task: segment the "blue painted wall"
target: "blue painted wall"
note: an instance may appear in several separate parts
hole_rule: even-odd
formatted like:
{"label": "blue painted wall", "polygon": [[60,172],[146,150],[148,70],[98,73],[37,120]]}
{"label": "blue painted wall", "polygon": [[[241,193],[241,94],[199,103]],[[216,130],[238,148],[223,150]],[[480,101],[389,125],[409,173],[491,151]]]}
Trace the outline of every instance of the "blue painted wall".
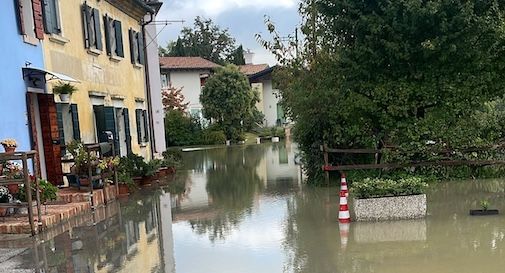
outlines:
{"label": "blue painted wall", "polygon": [[[26,99],[26,86],[23,79],[22,70],[26,62],[31,62],[33,67],[44,68],[43,57],[43,53],[41,43],[37,46],[25,43],[18,30],[14,0],[2,1],[0,12],[0,32],[2,36],[0,43],[0,52],[1,56],[0,61],[0,140],[7,138],[14,138],[18,143],[18,150],[28,150],[31,148]],[[1,146],[0,151],[3,152]]]}

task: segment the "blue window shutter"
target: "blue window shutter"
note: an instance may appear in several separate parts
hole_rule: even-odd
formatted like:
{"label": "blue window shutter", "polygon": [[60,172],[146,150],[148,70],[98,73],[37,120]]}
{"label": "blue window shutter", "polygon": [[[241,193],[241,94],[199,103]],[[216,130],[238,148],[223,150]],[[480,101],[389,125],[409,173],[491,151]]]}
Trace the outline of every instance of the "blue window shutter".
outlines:
{"label": "blue window shutter", "polygon": [[70,107],[71,114],[72,118],[73,130],[73,139],[76,140],[81,140],[80,125],[79,120],[78,109],[77,104],[71,104]]}
{"label": "blue window shutter", "polygon": [[123,41],[122,34],[122,25],[120,21],[115,20],[114,23],[115,34],[116,44],[116,52],[117,56],[124,57]]}
{"label": "blue window shutter", "polygon": [[138,62],[139,64],[143,64],[145,63],[144,56],[144,43],[143,36],[141,32],[140,32],[138,33],[137,33],[138,51]]}
{"label": "blue window shutter", "polygon": [[61,148],[61,156],[63,156],[67,153],[66,152],[64,148],[66,144],[65,142],[64,129],[63,121],[62,104],[58,103],[57,102],[56,107],[57,120],[59,135],[59,140]]}
{"label": "blue window shutter", "polygon": [[99,10],[95,8],[93,9],[94,27],[94,28],[96,40],[96,49],[101,50],[103,49],[102,40],[100,23],[100,19]]}
{"label": "blue window shutter", "polygon": [[111,38],[112,40],[111,33],[110,22],[111,20],[109,16],[105,14],[104,19],[104,31],[105,37],[106,51],[107,55],[112,55],[111,52]]}
{"label": "blue window shutter", "polygon": [[144,142],[149,142],[149,122],[147,112],[147,110],[143,110],[143,114],[144,130]]}
{"label": "blue window shutter", "polygon": [[128,108],[124,108],[123,111],[123,115],[125,127],[125,138],[127,150],[127,154],[133,153],[132,152],[132,145],[131,138],[132,140],[131,133],[130,123],[129,114],[129,110]]}
{"label": "blue window shutter", "polygon": [[84,40],[85,49],[86,48],[90,48],[91,46],[91,37],[92,29],[90,25],[91,23],[91,14],[90,7],[83,3],[82,8],[82,13]]}
{"label": "blue window shutter", "polygon": [[136,109],[136,118],[137,134],[138,144],[141,144],[143,139],[142,138],[142,117],[143,113],[142,109]]}

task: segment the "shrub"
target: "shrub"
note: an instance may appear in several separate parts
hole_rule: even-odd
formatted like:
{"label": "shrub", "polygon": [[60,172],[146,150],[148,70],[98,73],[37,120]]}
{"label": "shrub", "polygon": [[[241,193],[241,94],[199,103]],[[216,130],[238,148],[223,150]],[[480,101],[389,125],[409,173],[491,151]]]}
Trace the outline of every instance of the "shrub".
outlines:
{"label": "shrub", "polygon": [[172,110],[167,112],[165,118],[165,126],[166,142],[167,146],[178,146],[193,145],[198,143],[200,134],[202,130],[200,125],[197,119],[187,115],[179,111]]}
{"label": "shrub", "polygon": [[162,153],[164,160],[163,158],[162,166],[165,167],[179,167],[182,161],[182,155],[181,151],[177,150],[168,150]]}
{"label": "shrub", "polygon": [[146,173],[146,169],[148,169],[148,164],[145,162],[143,157],[132,153],[127,156],[120,159],[120,162],[118,168],[118,172],[122,173],[126,173],[128,174],[132,177],[142,177]]}
{"label": "shrub", "polygon": [[[58,188],[46,180],[41,179],[43,180],[39,180],[40,195],[40,199],[42,203],[44,203],[48,201],[53,201],[57,199],[57,194]],[[27,202],[27,200],[26,191],[24,186],[21,186],[17,195],[17,199],[22,202]],[[36,197],[35,192],[35,188],[32,188],[32,199],[34,202]]]}
{"label": "shrub", "polygon": [[204,130],[203,129],[201,136],[201,143],[204,144],[208,145],[223,144],[226,142],[226,136],[223,130],[213,130],[209,128]]}
{"label": "shrub", "polygon": [[353,183],[351,189],[352,195],[359,199],[394,196],[415,195],[424,193],[428,185],[422,177],[409,177],[407,178],[400,178],[396,180],[379,178],[367,178]]}

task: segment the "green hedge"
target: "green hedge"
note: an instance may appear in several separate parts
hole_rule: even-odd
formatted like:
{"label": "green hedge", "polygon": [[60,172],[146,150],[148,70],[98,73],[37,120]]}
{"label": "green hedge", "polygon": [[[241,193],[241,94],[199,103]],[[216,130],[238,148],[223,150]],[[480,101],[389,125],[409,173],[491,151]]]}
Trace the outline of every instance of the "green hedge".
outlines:
{"label": "green hedge", "polygon": [[376,178],[367,178],[357,181],[352,184],[351,191],[352,195],[358,199],[382,197],[415,195],[424,193],[428,185],[422,177],[409,177],[407,178],[392,179]]}

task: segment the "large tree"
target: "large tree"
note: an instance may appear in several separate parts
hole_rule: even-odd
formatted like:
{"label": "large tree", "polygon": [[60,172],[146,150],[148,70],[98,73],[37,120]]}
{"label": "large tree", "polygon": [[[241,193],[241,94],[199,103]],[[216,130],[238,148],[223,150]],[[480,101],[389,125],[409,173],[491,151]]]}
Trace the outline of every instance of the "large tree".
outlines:
{"label": "large tree", "polygon": [[238,47],[228,56],[227,61],[232,64],[239,65],[243,65],[247,64],[245,62],[243,46],[241,45]]}
{"label": "large tree", "polygon": [[[432,149],[425,148],[428,142],[441,149],[457,149],[485,144],[490,141],[472,123],[476,110],[503,93],[505,86],[505,46],[504,4],[498,0],[471,0],[467,1],[447,0],[400,1],[304,0],[300,10],[305,21],[302,28],[305,38],[304,49],[298,59],[284,61],[288,65],[282,72],[286,79],[283,83],[283,103],[296,123],[295,134],[306,157],[310,177],[319,175],[322,156],[318,151],[319,144],[326,142],[331,146],[381,148],[384,144],[398,146],[403,152],[401,160],[423,160],[434,154]],[[262,43],[278,52],[278,42],[274,39],[273,43]],[[399,160],[397,156],[385,160]]]}
{"label": "large tree", "polygon": [[238,70],[238,67],[234,65],[229,65],[218,69],[215,74],[208,79],[201,93],[200,98],[203,108],[203,115],[207,118],[218,124],[224,131],[228,139],[235,140],[240,138],[244,128],[244,121],[253,119],[257,110],[255,105],[259,100],[259,96],[256,91],[252,89],[246,76]]}
{"label": "large tree", "polygon": [[227,58],[232,54],[236,47],[235,44],[235,40],[230,34],[227,29],[222,29],[210,19],[204,19],[200,17],[196,17],[194,23],[193,28],[187,27],[183,28],[179,37],[176,42],[173,42],[168,45],[168,56],[198,56],[219,64],[224,64]]}

